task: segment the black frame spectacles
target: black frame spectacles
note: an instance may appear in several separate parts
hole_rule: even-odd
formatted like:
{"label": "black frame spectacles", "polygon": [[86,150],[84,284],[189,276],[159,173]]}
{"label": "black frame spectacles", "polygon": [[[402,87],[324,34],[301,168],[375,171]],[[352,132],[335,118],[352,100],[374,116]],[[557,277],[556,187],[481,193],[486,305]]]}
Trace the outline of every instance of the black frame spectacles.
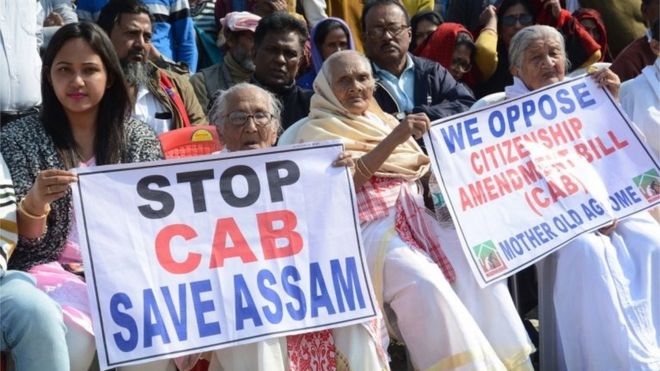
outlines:
{"label": "black frame spectacles", "polygon": [[251,114],[241,111],[235,111],[225,115],[225,118],[228,118],[229,123],[233,126],[240,127],[245,126],[250,118],[252,118],[257,126],[263,127],[267,125],[272,121],[273,115],[269,113],[260,111]]}
{"label": "black frame spectacles", "polygon": [[468,73],[472,68],[472,64],[468,61],[458,58],[452,58],[451,65],[451,67],[456,69],[462,73]]}
{"label": "black frame spectacles", "polygon": [[502,17],[502,25],[505,26],[509,27],[513,26],[517,23],[519,23],[524,26],[528,26],[532,24],[533,20],[533,19],[532,15],[528,14],[522,14],[518,15],[509,15]]}
{"label": "black frame spectacles", "polygon": [[401,25],[392,24],[385,26],[376,26],[372,28],[366,32],[369,37],[374,38],[382,38],[387,31],[392,37],[396,37],[400,35],[400,34],[411,26],[407,25]]}

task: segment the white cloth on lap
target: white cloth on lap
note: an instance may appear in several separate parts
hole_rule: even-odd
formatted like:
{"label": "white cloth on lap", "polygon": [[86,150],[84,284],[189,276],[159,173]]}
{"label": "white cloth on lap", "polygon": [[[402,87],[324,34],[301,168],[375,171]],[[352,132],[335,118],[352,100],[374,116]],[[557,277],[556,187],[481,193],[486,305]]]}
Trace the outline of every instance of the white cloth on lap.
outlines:
{"label": "white cloth on lap", "polygon": [[535,351],[535,347],[530,340],[515,307],[505,279],[495,282],[482,290],[472,273],[465,255],[460,244],[456,230],[452,227],[438,225],[436,231],[440,242],[447,257],[456,271],[464,273],[452,285],[453,289],[466,307],[494,349],[500,359],[509,370],[534,370],[529,355]]}
{"label": "white cloth on lap", "polygon": [[557,252],[557,270],[554,297],[559,335],[568,370],[660,370],[660,227],[645,211],[621,221],[610,237],[597,233],[589,233],[579,237]]}
{"label": "white cloth on lap", "polygon": [[392,210],[389,216],[362,225],[362,234],[369,267],[379,301],[389,307],[396,317],[388,316],[388,320],[408,349],[415,369],[496,370],[505,370],[504,366],[499,360],[493,349],[436,264],[423,252],[407,245],[396,233],[394,217],[396,213]]}

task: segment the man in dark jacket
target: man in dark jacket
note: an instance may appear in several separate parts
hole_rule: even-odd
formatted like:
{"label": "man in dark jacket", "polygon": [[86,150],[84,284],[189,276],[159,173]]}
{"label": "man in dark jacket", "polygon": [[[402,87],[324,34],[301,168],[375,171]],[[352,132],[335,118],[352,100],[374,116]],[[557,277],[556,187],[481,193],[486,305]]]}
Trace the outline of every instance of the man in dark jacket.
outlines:
{"label": "man in dark jacket", "polygon": [[300,119],[308,116],[312,91],[300,88],[295,82],[300,62],[303,56],[304,45],[308,35],[306,26],[300,21],[286,12],[276,12],[260,19],[254,35],[254,55],[255,69],[252,82],[264,88],[277,96],[282,105],[281,123],[284,130]]}
{"label": "man in dark jacket", "polygon": [[395,0],[378,0],[365,4],[362,16],[362,35],[366,56],[371,60],[377,85],[374,96],[383,110],[398,117],[412,113],[425,113],[431,121],[466,111],[475,101],[471,93],[461,85],[456,82],[446,69],[436,62],[413,56],[407,52],[412,36],[405,8]]}

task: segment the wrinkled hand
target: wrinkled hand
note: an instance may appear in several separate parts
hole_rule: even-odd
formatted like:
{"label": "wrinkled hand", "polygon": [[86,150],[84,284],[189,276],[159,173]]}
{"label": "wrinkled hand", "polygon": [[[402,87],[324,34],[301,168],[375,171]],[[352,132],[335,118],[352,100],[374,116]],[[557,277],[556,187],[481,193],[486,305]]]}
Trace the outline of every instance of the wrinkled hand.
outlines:
{"label": "wrinkled hand", "polygon": [[44,213],[46,206],[64,196],[72,183],[77,181],[77,176],[73,173],[69,171],[54,169],[44,170],[39,172],[34,183],[25,198],[24,205],[29,213],[36,215],[40,215]]}
{"label": "wrinkled hand", "polygon": [[430,128],[430,121],[428,117],[425,113],[416,113],[412,114],[408,114],[391,133],[398,138],[400,144],[408,140],[411,136],[419,140]]}
{"label": "wrinkled hand", "polygon": [[338,157],[332,164],[333,167],[346,167],[353,168],[355,165],[355,163],[349,152],[345,151],[341,153]]}
{"label": "wrinkled hand", "polygon": [[[497,31],[497,22],[496,7],[492,5],[489,5],[482,11],[479,17],[479,23],[485,27],[493,27]],[[490,23],[495,23],[493,24]]]}
{"label": "wrinkled hand", "polygon": [[64,24],[64,20],[62,16],[59,13],[55,12],[51,12],[45,19],[43,23],[43,26],[47,27],[52,26],[63,26]]}
{"label": "wrinkled hand", "polygon": [[616,99],[618,99],[621,82],[617,74],[612,71],[608,68],[602,68],[602,69],[591,72],[589,74],[599,87],[607,89],[612,95]]}
{"label": "wrinkled hand", "polygon": [[558,19],[559,16],[562,8],[559,0],[541,0],[542,3],[544,8],[547,9],[549,8],[550,11],[555,20]]}

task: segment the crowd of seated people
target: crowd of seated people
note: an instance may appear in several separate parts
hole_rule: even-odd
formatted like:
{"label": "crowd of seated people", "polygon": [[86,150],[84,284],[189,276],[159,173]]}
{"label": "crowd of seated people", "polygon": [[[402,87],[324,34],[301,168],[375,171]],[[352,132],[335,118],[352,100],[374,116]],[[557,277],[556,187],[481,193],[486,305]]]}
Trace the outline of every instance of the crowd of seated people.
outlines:
{"label": "crowd of seated people", "polygon": [[[519,275],[524,290],[515,292],[515,303],[505,279],[480,288],[461,249],[456,228],[427,214],[431,161],[421,139],[434,121],[467,111],[479,100],[486,101],[494,95],[509,100],[564,80],[572,72],[585,71],[621,105],[657,165],[660,145],[660,0],[631,0],[630,30],[617,30],[607,23],[612,10],[588,1],[590,8],[580,6],[580,0],[365,0],[42,0],[26,2],[0,0],[0,219],[0,370],[93,370],[96,347],[70,187],[76,182],[75,167],[162,160],[164,156],[158,136],[180,129],[202,125],[215,126],[224,153],[327,140],[340,140],[346,149],[331,165],[348,168],[353,176],[365,257],[382,316],[364,324],[271,339],[215,351],[125,367],[121,370],[302,370],[301,353],[317,353],[320,370],[538,370],[538,328],[529,325],[527,314],[535,312],[542,294],[556,324],[550,327],[559,350],[552,365],[564,370],[660,370],[660,208],[641,212],[595,231],[580,235],[546,259],[554,277],[552,292],[536,292],[536,266]],[[645,29],[618,51],[609,46],[607,34],[634,34],[633,30]],[[405,345],[403,366],[392,357],[392,343]]]}

